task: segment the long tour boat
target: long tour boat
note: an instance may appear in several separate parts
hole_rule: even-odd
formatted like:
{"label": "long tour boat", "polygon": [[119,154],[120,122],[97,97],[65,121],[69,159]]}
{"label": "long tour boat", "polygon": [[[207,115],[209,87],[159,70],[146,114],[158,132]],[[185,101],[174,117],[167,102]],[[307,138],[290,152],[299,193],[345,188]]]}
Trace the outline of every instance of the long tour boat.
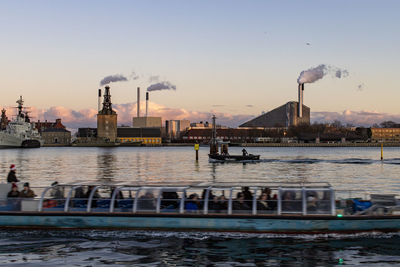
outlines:
{"label": "long tour boat", "polygon": [[179,185],[143,184],[130,185],[124,184],[56,184],[45,188],[33,187],[34,192],[37,196],[33,198],[8,198],[7,193],[11,188],[11,184],[0,184],[0,227],[6,228],[85,229],[132,229],[186,231],[216,231],[297,234],[334,233],[351,233],[369,231],[400,231],[400,206],[395,194],[370,194],[363,192],[359,196],[353,191],[335,191],[329,183],[234,183],[209,183],[185,184],[180,182]]}

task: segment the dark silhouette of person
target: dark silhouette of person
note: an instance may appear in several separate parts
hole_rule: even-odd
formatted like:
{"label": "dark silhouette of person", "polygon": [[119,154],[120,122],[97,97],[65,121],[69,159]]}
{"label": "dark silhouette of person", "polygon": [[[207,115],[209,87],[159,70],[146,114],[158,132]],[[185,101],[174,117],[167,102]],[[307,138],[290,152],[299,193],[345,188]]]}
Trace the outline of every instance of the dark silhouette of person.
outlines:
{"label": "dark silhouette of person", "polygon": [[16,176],[16,167],[13,163],[10,167],[10,170],[7,177],[7,183],[10,183],[19,182],[19,181]]}

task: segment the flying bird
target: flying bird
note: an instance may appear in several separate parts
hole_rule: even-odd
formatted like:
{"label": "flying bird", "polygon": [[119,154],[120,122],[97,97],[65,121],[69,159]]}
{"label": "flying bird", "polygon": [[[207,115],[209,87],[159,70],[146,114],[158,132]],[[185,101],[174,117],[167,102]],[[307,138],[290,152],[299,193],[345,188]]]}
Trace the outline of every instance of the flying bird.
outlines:
{"label": "flying bird", "polygon": [[310,46],[311,45],[308,41],[306,44],[306,45]]}

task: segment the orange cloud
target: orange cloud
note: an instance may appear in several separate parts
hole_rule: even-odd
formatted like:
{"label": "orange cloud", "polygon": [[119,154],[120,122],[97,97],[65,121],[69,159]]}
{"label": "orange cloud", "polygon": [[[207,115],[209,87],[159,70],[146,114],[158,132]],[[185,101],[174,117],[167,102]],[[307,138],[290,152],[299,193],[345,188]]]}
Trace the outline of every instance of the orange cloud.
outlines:
{"label": "orange cloud", "polygon": [[[206,121],[210,121],[213,114],[217,116],[219,124],[235,127],[253,117],[249,115],[236,115],[224,113],[216,113],[211,110],[210,112],[204,112],[190,111],[180,108],[169,108],[149,101],[149,116],[162,117],[163,121],[174,119],[179,120],[186,119],[192,122]],[[55,106],[47,109],[31,108],[31,116],[33,121],[43,120],[53,121],[58,118],[61,118],[64,125],[71,129],[76,129],[82,127],[96,127],[96,118],[97,110],[93,109],[89,109],[75,110],[61,106]],[[137,108],[136,103],[127,103],[125,104],[113,104],[113,109],[118,113],[118,125],[132,125],[132,117],[136,117],[137,113]],[[145,111],[141,109],[141,115],[144,116]],[[141,103],[141,107],[145,107],[145,102]],[[7,115],[10,117],[11,114]]]}

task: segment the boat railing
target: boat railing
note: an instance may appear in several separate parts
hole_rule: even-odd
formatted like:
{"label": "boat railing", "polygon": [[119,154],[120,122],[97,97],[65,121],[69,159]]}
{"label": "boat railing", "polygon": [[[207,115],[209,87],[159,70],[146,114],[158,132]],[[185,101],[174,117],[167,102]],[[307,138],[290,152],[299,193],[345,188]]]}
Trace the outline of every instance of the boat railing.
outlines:
{"label": "boat railing", "polygon": [[[56,185],[48,187],[33,187],[37,197],[33,198],[0,198],[0,211],[27,211],[50,212],[85,212],[90,213],[94,212],[113,213],[120,212],[168,214],[172,213],[187,214],[223,214],[232,215],[239,214],[258,215],[262,214],[289,215],[309,215],[313,214],[324,215],[335,215],[337,210],[342,209],[348,199],[356,201],[356,199],[366,200],[369,192],[360,190],[335,190],[320,183],[321,187],[287,185],[283,186],[277,186],[263,187],[259,184],[248,186],[249,196],[243,197],[244,190],[242,186],[226,186],[222,183],[215,186],[211,185],[207,186],[138,186],[116,185],[89,185],[85,184],[69,185]],[[353,198],[357,193],[365,198]]]}

